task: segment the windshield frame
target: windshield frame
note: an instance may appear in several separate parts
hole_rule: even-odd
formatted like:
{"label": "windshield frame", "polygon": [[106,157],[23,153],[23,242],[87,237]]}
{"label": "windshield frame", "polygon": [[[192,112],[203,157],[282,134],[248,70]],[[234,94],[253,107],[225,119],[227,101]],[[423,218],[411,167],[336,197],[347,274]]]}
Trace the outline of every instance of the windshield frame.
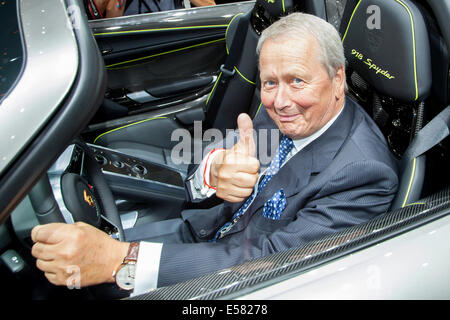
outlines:
{"label": "windshield frame", "polygon": [[76,78],[79,66],[78,48],[73,29],[73,25],[66,10],[65,4],[61,1],[41,0],[37,6],[34,0],[18,0],[18,22],[20,26],[21,37],[24,42],[23,46],[27,53],[24,63],[24,68],[20,78],[0,104],[0,177],[53,115],[70,90]]}

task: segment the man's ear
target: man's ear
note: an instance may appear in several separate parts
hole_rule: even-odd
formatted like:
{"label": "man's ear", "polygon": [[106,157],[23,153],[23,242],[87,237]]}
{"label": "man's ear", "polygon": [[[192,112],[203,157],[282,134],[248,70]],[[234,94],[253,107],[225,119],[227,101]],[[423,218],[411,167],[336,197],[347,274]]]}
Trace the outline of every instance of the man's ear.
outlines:
{"label": "man's ear", "polygon": [[345,70],[344,66],[342,66],[336,70],[336,72],[335,76],[333,80],[335,91],[335,99],[339,99],[346,95],[345,94],[346,86],[346,77]]}

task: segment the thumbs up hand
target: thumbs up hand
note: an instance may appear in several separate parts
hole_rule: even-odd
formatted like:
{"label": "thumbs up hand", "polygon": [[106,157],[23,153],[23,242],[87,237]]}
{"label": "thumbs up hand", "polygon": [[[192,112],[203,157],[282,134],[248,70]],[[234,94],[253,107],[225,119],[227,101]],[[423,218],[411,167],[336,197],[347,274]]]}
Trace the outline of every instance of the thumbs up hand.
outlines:
{"label": "thumbs up hand", "polygon": [[235,153],[237,153],[254,157],[256,151],[254,139],[253,134],[253,123],[250,117],[247,114],[243,113],[239,115],[237,122],[239,133],[239,140],[233,148]]}
{"label": "thumbs up hand", "polygon": [[212,162],[210,173],[210,184],[216,187],[216,196],[224,200],[231,202],[241,202],[247,198],[251,194],[258,179],[258,172],[260,165],[259,160],[255,157],[256,149],[253,134],[253,123],[250,117],[246,114],[240,114],[237,121],[239,133],[239,141],[230,149],[224,151],[217,155]]}

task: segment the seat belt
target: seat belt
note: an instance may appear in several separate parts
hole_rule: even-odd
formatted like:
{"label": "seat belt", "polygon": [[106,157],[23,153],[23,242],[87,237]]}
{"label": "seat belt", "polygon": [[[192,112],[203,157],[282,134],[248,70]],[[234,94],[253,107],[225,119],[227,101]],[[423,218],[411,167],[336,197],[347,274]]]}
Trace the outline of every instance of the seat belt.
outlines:
{"label": "seat belt", "polygon": [[450,133],[450,106],[448,106],[435,117],[424,127],[420,130],[414,138],[410,145],[405,152],[402,158],[402,162],[411,160],[423,154],[446,138]]}
{"label": "seat belt", "polygon": [[206,111],[207,113],[207,122],[210,127],[214,121],[214,120],[217,115],[220,104],[226,90],[227,85],[236,72],[234,68],[242,51],[243,43],[247,33],[249,23],[249,19],[243,14],[239,19],[238,23],[229,52],[229,54],[224,64],[220,68],[221,72],[217,80],[217,84],[213,90],[211,98],[208,103]]}
{"label": "seat belt", "polygon": [[[405,168],[403,173],[401,175],[399,189],[391,205],[391,210],[402,208],[420,198],[424,176],[425,157],[424,153],[434,147],[450,134],[450,106],[448,106],[435,117],[424,127],[418,132],[405,152],[401,160],[400,167]],[[416,168],[420,164],[422,170],[416,174]],[[411,188],[414,181],[420,188]],[[412,172],[409,176],[405,176],[405,172]],[[406,184],[402,183],[406,181]]]}
{"label": "seat belt", "polygon": [[222,72],[221,82],[225,84],[230,80],[230,78],[234,76],[235,72],[234,66],[235,66],[238,59],[242,51],[237,48],[242,48],[245,37],[247,32],[248,26],[247,19],[245,19],[245,16],[241,16],[239,20],[237,28],[233,38],[233,41],[230,48],[229,55],[224,63],[220,68]]}

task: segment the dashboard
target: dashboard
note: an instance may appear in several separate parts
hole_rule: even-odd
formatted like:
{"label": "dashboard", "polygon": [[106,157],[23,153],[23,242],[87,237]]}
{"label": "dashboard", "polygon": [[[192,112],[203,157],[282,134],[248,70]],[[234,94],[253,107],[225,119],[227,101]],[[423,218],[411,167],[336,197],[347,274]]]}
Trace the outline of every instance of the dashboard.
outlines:
{"label": "dashboard", "polygon": [[[128,198],[137,201],[150,201],[161,198],[171,198],[177,201],[184,201],[185,197],[184,181],[180,173],[162,165],[157,165],[121,152],[95,145],[88,144],[82,143],[69,145],[48,170],[47,175],[56,202],[66,223],[73,223],[78,220],[67,207],[67,200],[63,195],[62,185],[63,177],[68,174],[79,175],[92,188],[89,176],[86,169],[86,148],[100,168],[116,199]],[[25,247],[31,247],[32,243],[30,237],[31,229],[39,223],[34,209],[28,196],[19,204],[11,216],[12,230]],[[100,228],[114,238],[118,238],[118,231],[114,224],[99,211],[101,218],[101,224]],[[6,247],[10,241],[10,235],[3,224],[0,230],[0,247]],[[122,226],[126,224],[126,215],[121,215]]]}

